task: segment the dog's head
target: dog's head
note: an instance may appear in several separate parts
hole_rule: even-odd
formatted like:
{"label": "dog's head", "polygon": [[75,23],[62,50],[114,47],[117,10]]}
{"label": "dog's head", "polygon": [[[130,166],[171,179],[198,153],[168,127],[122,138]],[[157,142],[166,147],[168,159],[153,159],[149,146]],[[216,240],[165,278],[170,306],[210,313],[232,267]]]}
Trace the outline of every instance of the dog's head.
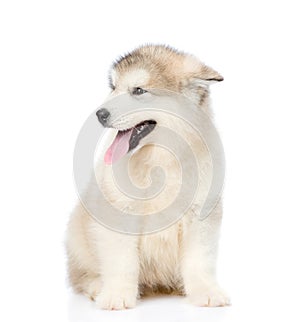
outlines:
{"label": "dog's head", "polygon": [[[211,68],[205,65],[193,56],[182,52],[177,51],[169,47],[160,45],[158,46],[148,45],[139,48],[121,58],[113,64],[109,77],[109,81],[112,92],[109,98],[124,95],[128,95],[133,102],[146,100],[158,91],[167,91],[185,95],[197,105],[201,108],[206,108],[209,92],[209,85],[223,80],[222,76]],[[96,114],[101,124],[105,127],[113,128],[118,130],[116,137],[105,156],[105,161],[109,164],[119,159],[129,151],[133,149],[139,145],[141,140],[154,130],[159,121],[158,117],[147,113],[129,114],[119,117],[119,112],[123,106],[107,105],[98,110]]]}

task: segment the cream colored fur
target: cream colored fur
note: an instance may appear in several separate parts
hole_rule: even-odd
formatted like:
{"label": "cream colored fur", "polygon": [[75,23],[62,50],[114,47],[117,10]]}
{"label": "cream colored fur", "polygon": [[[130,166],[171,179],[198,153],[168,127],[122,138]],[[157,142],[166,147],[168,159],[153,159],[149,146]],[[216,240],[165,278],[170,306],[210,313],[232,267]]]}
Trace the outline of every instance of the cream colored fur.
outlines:
{"label": "cream colored fur", "polygon": [[[95,300],[98,307],[104,309],[121,309],[135,307],[137,298],[146,290],[176,292],[186,296],[191,303],[200,306],[223,306],[229,304],[229,299],[219,287],[216,278],[216,265],[217,247],[222,214],[221,201],[204,221],[199,220],[192,209],[178,222],[165,230],[144,236],[135,236],[118,233],[106,228],[94,220],[79,202],[73,212],[69,223],[66,242],[68,258],[69,276],[71,284],[76,291],[81,292]],[[134,87],[168,89],[186,95],[196,103],[198,107],[210,113],[208,96],[210,82],[223,80],[220,75],[191,56],[163,46],[146,46],[137,49],[114,66],[111,81],[114,90],[110,97],[130,91]],[[147,145],[146,137],[141,148],[132,156],[129,170],[131,177],[135,184],[142,187],[148,185],[150,171],[153,166],[158,165],[165,169],[168,180],[168,186],[162,194],[152,201],[134,202],[125,196],[114,186],[111,167],[99,162],[96,171],[97,178],[108,200],[119,209],[142,210],[146,213],[153,213],[171,203],[180,186],[179,165],[163,148]],[[212,174],[209,154],[205,146],[182,121],[157,116],[158,124],[170,127],[192,145],[199,161],[201,184],[197,192],[196,204],[201,205],[205,200]],[[138,123],[134,118],[126,118],[110,125],[117,129],[126,129]],[[90,186],[87,191],[92,195],[94,188]]]}

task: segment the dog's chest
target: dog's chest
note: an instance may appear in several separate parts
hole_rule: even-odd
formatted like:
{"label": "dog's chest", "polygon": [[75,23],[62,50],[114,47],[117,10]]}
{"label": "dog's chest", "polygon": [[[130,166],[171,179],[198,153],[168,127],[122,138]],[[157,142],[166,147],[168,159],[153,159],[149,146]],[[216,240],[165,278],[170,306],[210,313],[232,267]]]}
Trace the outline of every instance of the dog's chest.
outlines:
{"label": "dog's chest", "polygon": [[171,287],[177,283],[178,283],[179,269],[179,263],[181,238],[181,224],[179,223],[161,232],[141,237],[139,245],[140,259],[140,283],[146,285],[168,285]]}

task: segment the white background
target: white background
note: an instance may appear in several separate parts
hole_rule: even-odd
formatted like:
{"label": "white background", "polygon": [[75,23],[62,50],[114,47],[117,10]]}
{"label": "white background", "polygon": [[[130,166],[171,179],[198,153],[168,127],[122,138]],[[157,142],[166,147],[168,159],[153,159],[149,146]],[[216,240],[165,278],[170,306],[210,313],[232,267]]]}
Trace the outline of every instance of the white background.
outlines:
{"label": "white background", "polygon": [[[0,109],[1,192],[0,259],[0,313],[2,321],[181,321],[251,321],[278,320],[299,321],[300,281],[299,249],[300,241],[299,227],[300,139],[300,115],[299,82],[300,78],[299,19],[298,1],[128,1],[11,1],[0,3]],[[226,150],[227,166],[225,197],[225,214],[220,247],[219,274],[221,283],[231,296],[233,306],[226,308],[195,308],[185,304],[183,299],[170,297],[142,300],[135,309],[124,312],[104,312],[96,309],[93,303],[67,289],[63,239],[69,214],[76,200],[72,171],[72,153],[77,134],[86,117],[103,101],[108,93],[107,72],[113,59],[145,42],[166,43],[194,54],[221,73],[226,80],[212,88],[212,94],[217,123]]]}

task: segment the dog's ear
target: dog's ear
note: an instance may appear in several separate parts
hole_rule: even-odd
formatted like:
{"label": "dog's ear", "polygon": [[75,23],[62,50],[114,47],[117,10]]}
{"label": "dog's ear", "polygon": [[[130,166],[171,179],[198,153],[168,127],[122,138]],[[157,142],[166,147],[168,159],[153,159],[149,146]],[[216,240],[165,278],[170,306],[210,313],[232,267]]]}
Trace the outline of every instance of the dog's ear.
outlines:
{"label": "dog's ear", "polygon": [[183,92],[188,95],[195,100],[201,103],[206,95],[207,96],[209,90],[209,86],[217,82],[223,81],[223,77],[220,74],[210,67],[209,67],[201,62],[193,56],[188,56],[184,61],[183,68],[184,72],[183,73],[184,76],[181,83],[182,91]]}
{"label": "dog's ear", "polygon": [[223,77],[217,72],[215,70],[199,61],[197,58],[191,55],[187,55],[189,56],[186,56],[183,62],[183,74],[185,75],[186,81],[191,82],[195,82],[200,85],[206,86],[211,84],[217,82],[223,81]]}
{"label": "dog's ear", "polygon": [[208,86],[217,82],[223,81],[224,78],[217,72],[211,68],[205,65],[204,65],[196,72],[192,73],[188,75],[188,82],[191,83],[195,83],[195,85],[202,86]]}

